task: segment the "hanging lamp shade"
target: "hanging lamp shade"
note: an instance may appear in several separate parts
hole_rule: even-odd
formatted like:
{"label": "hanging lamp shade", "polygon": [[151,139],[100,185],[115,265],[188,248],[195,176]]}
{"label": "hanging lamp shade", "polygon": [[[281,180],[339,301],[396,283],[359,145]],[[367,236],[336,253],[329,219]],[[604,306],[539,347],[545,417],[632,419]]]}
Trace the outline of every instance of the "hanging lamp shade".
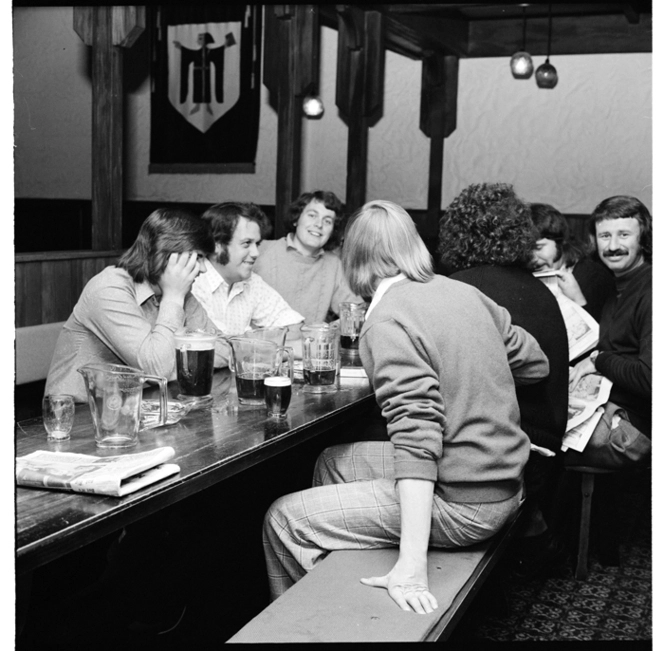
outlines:
{"label": "hanging lamp shade", "polygon": [[548,34],[547,57],[545,62],[537,68],[535,75],[537,86],[540,88],[551,89],[555,87],[558,81],[558,75],[554,66],[550,64],[549,60],[551,48],[552,30],[552,23],[551,4],[549,4],[548,13]]}
{"label": "hanging lamp shade", "polygon": [[513,54],[510,60],[510,66],[512,74],[515,79],[528,79],[532,75],[534,67],[531,55],[526,50],[526,7],[524,4],[523,9],[523,22],[522,49]]}
{"label": "hanging lamp shade", "polygon": [[551,89],[555,87],[558,81],[558,75],[554,66],[549,63],[548,57],[545,62],[537,68],[535,74],[537,86],[540,88],[546,88]]}
{"label": "hanging lamp shade", "polygon": [[534,67],[531,55],[525,51],[519,51],[512,55],[510,62],[510,66],[512,74],[515,79],[527,79],[531,77],[533,73]]}

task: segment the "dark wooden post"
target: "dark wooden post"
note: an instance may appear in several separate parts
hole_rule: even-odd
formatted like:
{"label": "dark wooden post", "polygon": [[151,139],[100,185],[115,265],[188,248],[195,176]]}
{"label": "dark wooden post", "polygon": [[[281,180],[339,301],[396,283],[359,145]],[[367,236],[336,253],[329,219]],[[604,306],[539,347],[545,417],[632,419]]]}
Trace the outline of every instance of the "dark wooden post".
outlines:
{"label": "dark wooden post", "polygon": [[92,250],[120,249],[122,245],[123,168],[122,164],[123,134],[122,47],[131,47],[145,27],[145,7],[115,6],[74,7],[74,29],[86,45],[92,48]]}
{"label": "dark wooden post", "polygon": [[366,200],[368,145],[368,133],[371,120],[382,110],[384,73],[383,15],[376,11],[364,11],[355,7],[343,5],[338,8],[339,22],[339,36],[337,62],[336,104],[343,113],[349,128],[348,139],[346,194],[346,207],[350,213],[360,207]]}
{"label": "dark wooden post", "polygon": [[300,193],[301,181],[302,99],[309,93],[316,92],[318,87],[320,36],[318,7],[314,5],[265,5],[264,83],[270,92],[272,102],[276,102],[278,117],[277,159],[274,238],[284,236],[288,206]]}
{"label": "dark wooden post", "polygon": [[437,52],[426,54],[422,63],[422,82],[420,116],[420,129],[430,140],[429,183],[426,219],[421,232],[423,237],[433,237],[437,234],[442,195],[442,185],[444,140],[456,129],[457,92],[458,86],[458,57]]}

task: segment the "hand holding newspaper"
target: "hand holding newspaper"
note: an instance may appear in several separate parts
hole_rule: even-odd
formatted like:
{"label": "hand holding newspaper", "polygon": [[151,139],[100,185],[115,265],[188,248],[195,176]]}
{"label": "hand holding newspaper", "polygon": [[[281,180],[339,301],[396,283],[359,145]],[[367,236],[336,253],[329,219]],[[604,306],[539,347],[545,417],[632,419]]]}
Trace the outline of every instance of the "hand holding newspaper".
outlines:
{"label": "hand holding newspaper", "polygon": [[568,418],[566,432],[563,438],[561,449],[564,451],[571,448],[579,452],[583,451],[604,411],[604,406],[609,399],[612,383],[609,379],[598,374],[591,374],[583,377],[578,383],[574,389],[569,391]]}
{"label": "hand holding newspaper", "polygon": [[574,360],[596,346],[599,338],[599,325],[596,321],[585,309],[563,294],[558,285],[557,277],[553,271],[542,271],[533,273],[547,286],[557,299],[565,324],[568,338],[569,350],[569,361]]}
{"label": "hand holding newspaper", "polygon": [[74,453],[66,453],[41,450],[16,458],[16,482],[20,486],[55,489],[84,493],[102,494],[122,497],[171,475],[178,473],[180,469],[178,465],[165,463],[176,455],[173,447],[161,447],[153,450],[138,453],[104,457]]}

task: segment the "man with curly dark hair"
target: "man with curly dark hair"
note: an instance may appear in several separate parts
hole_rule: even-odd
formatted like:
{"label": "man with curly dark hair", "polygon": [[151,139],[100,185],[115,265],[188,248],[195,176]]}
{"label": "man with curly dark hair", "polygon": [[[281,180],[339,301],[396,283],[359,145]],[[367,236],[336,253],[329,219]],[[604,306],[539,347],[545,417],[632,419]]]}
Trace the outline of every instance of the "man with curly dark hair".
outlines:
{"label": "man with curly dark hair", "polygon": [[533,447],[525,472],[525,485],[531,512],[529,551],[524,552],[523,574],[531,575],[550,563],[552,556],[561,557],[564,551],[548,529],[555,488],[562,470],[561,441],[566,429],[568,400],[568,344],[566,328],[557,300],[547,287],[529,271],[537,235],[530,216],[528,205],[519,198],[511,185],[502,183],[484,183],[468,186],[452,201],[440,221],[438,252],[441,266],[455,279],[473,285],[509,311],[513,321],[534,336],[549,359],[550,369],[549,376],[536,384],[515,388],[521,413],[521,427],[528,435]]}
{"label": "man with curly dark hair", "polygon": [[344,276],[340,259],[336,252],[340,244],[345,218],[345,209],[343,204],[333,192],[317,190],[301,194],[291,205],[286,237],[275,240],[267,240],[262,242],[260,249],[261,254],[256,263],[254,270],[285,299],[292,308],[304,316],[307,324],[325,322],[329,313],[338,315],[340,302],[363,302],[362,298],[352,293]]}

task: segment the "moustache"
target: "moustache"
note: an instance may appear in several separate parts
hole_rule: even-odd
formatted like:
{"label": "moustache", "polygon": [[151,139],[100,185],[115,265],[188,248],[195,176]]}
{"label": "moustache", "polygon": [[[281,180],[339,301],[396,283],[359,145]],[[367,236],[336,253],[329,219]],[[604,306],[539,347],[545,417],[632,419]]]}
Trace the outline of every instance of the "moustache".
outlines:
{"label": "moustache", "polygon": [[624,256],[628,255],[628,252],[624,250],[608,250],[603,253],[603,257]]}

